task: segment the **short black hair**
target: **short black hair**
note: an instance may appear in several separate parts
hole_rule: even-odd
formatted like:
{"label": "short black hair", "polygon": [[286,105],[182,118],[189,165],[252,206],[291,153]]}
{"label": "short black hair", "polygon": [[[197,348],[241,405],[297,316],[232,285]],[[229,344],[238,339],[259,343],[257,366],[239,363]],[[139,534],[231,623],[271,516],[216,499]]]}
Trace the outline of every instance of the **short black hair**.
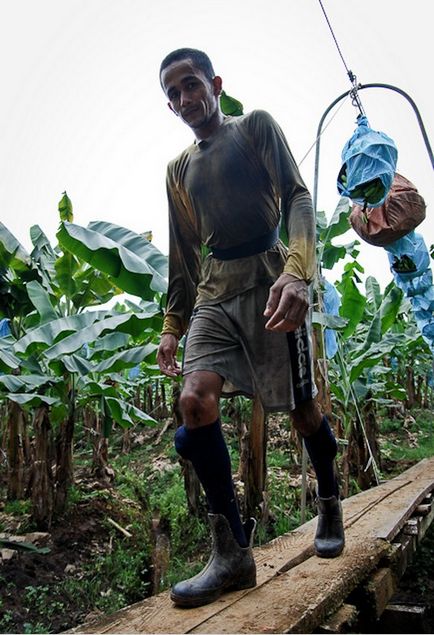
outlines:
{"label": "short black hair", "polygon": [[192,48],[181,48],[173,51],[166,56],[161,63],[159,75],[161,84],[161,76],[164,69],[174,62],[187,59],[191,59],[195,67],[203,72],[211,82],[215,76],[214,69],[210,59],[207,54],[200,50]]}

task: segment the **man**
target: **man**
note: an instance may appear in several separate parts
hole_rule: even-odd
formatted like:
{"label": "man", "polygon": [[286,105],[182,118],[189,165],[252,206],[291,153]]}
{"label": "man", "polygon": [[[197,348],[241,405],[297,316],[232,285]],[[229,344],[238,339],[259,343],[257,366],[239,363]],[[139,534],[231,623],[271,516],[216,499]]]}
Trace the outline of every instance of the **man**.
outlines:
{"label": "man", "polygon": [[[264,110],[237,117],[224,117],[219,104],[223,80],[215,74],[207,54],[195,49],[179,49],[169,54],[160,66],[160,81],[172,111],[194,132],[195,142],[169,164],[167,174],[170,231],[168,300],[158,357],[161,371],[172,378],[182,373],[176,358],[179,339],[187,332],[182,370],[184,381],[180,402],[184,423],[174,435],[177,453],[191,461],[207,495],[213,544],[212,554],[206,568],[192,579],[177,583],[170,594],[176,605],[197,606],[216,600],[224,591],[252,587],[257,581],[252,551],[254,519],[241,523],[233,486],[230,460],[219,422],[219,397],[232,394],[259,395],[265,411],[291,411],[292,422],[303,437],[317,476],[319,517],[315,546],[317,556],[332,557],[340,554],[344,546],[342,515],[334,469],[336,441],[315,400],[309,333],[305,320],[308,309],[308,286],[315,274],[315,223],[311,200],[283,134],[276,122]],[[277,238],[280,221],[288,235],[289,249]],[[211,252],[203,258],[203,244]]]}

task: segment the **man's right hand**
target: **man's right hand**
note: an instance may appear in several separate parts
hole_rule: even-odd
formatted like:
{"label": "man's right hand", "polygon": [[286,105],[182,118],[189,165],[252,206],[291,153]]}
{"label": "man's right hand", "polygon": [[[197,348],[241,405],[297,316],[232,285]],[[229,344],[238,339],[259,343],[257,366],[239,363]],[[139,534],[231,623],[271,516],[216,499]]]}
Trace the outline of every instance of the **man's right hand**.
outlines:
{"label": "man's right hand", "polygon": [[170,333],[166,333],[162,335],[157,355],[157,362],[162,373],[170,377],[175,377],[181,374],[181,369],[177,363],[176,356],[178,345],[178,340],[176,336]]}

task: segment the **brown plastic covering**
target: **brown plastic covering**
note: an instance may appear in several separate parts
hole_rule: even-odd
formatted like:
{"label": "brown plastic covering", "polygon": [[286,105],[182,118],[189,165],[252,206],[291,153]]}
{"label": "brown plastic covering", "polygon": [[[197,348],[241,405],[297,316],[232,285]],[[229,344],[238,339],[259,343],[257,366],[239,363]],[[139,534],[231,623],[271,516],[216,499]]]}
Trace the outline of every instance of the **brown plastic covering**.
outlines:
{"label": "brown plastic covering", "polygon": [[362,239],[375,246],[384,246],[390,244],[407,234],[420,224],[425,218],[426,203],[412,183],[400,174],[395,173],[394,181],[385,202],[381,206],[374,208],[367,208],[364,212],[362,206],[354,203],[349,219],[353,228]]}

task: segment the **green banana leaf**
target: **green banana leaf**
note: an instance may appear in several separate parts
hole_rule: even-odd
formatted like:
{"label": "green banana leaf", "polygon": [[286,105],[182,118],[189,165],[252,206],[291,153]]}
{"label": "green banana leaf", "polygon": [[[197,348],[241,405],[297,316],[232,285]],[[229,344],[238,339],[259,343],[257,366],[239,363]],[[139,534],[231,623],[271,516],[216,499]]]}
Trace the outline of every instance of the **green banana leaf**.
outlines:
{"label": "green banana leaf", "polygon": [[118,372],[128,368],[134,367],[157,352],[158,346],[159,345],[151,343],[146,345],[132,348],[117,353],[109,358],[102,361],[94,367],[94,372],[99,373]]}
{"label": "green banana leaf", "polygon": [[349,217],[352,209],[350,201],[347,197],[341,197],[328,225],[319,232],[319,239],[326,244],[334,238],[347,232],[351,227],[349,220]]}
{"label": "green banana leaf", "polygon": [[[143,253],[147,251],[150,258],[155,255],[155,248],[142,236],[121,228],[117,231],[111,231],[111,238],[94,229],[81,227],[64,221],[60,226],[57,237],[62,248],[68,250],[76,256],[87,262],[92,266],[110,276],[114,284],[124,291],[146,300],[152,299],[156,292],[166,293],[167,287],[167,282],[163,273],[156,269],[143,257]],[[101,223],[92,223],[92,227],[100,227]],[[126,236],[125,230],[131,235]],[[112,239],[116,234],[117,240]],[[145,246],[151,246],[146,250]]]}
{"label": "green banana leaf", "polygon": [[88,228],[106,236],[115,242],[119,243],[145,261],[162,276],[166,279],[168,275],[168,258],[161,252],[148,240],[144,234],[138,234],[124,227],[103,221],[93,221],[89,223]]}
{"label": "green banana leaf", "polygon": [[42,285],[37,281],[29,281],[26,285],[28,295],[32,303],[35,307],[40,317],[40,324],[56,319],[59,317],[53,307],[49,295]]}
{"label": "green banana leaf", "polygon": [[383,297],[381,291],[380,286],[377,280],[372,276],[368,276],[365,284],[367,303],[373,306],[374,310],[376,310],[380,307]]}
{"label": "green banana leaf", "polygon": [[32,265],[30,256],[21,244],[10,231],[6,228],[4,224],[0,222],[0,262],[2,267],[9,267],[18,272],[25,272],[32,269]]}
{"label": "green banana leaf", "polygon": [[44,355],[51,360],[75,352],[87,343],[95,341],[98,337],[112,331],[118,330],[136,337],[142,334],[147,325],[148,327],[150,315],[141,313],[143,314],[124,314],[108,317],[103,320],[96,321],[89,325],[65,337],[44,351]]}
{"label": "green banana leaf", "polygon": [[59,399],[48,396],[38,394],[20,393],[8,393],[7,398],[12,401],[22,406],[26,407],[37,407],[43,404],[50,406],[59,403]]}
{"label": "green banana leaf", "polygon": [[71,373],[77,374],[80,376],[85,376],[93,372],[94,364],[79,355],[70,354],[72,355],[65,355],[56,359],[50,360],[49,365],[50,368],[56,375],[61,376],[67,371]]}
{"label": "green banana leaf", "polygon": [[91,347],[89,349],[87,358],[91,359],[98,356],[99,354],[108,352],[125,348],[129,342],[130,336],[126,333],[117,332],[115,331],[99,338],[91,343]]}
{"label": "green banana leaf", "polygon": [[401,289],[393,285],[394,286],[389,287],[389,291],[386,289],[383,301],[380,307],[381,329],[381,333],[383,334],[387,332],[395,322],[398,314],[399,313],[404,295]]}
{"label": "green banana leaf", "polygon": [[10,370],[19,368],[21,363],[19,358],[14,354],[13,347],[14,340],[11,338],[7,338],[3,337],[5,338],[0,338],[0,371],[8,373]]}
{"label": "green banana leaf", "polygon": [[317,312],[319,311],[312,311],[312,323],[320,325],[324,327],[329,328],[335,330],[343,330],[347,326],[348,320],[339,316],[327,313]]}
{"label": "green banana leaf", "polygon": [[82,382],[83,389],[81,394],[85,394],[87,399],[88,396],[92,397],[96,397],[107,396],[117,398],[119,397],[119,388],[112,385],[90,379],[86,377],[82,377],[80,381]]}
{"label": "green banana leaf", "polygon": [[58,378],[52,376],[28,374],[30,375],[0,375],[0,382],[10,393],[29,392],[46,385],[52,385],[58,382]]}
{"label": "green banana leaf", "polygon": [[56,281],[61,291],[70,300],[77,291],[77,285],[74,277],[80,268],[80,264],[77,258],[70,252],[66,251],[57,259],[55,263]]}
{"label": "green banana leaf", "polygon": [[5,538],[0,538],[0,547],[5,547],[10,549],[26,551],[39,554],[45,554],[50,553],[51,549],[48,547],[37,547],[33,544],[28,542],[17,541],[12,539],[12,540]]}
{"label": "green banana leaf", "polygon": [[28,331],[26,335],[19,339],[15,344],[14,349],[17,354],[28,354],[40,347],[44,348],[52,346],[57,340],[71,333],[74,333],[92,324],[96,321],[106,319],[113,316],[112,312],[108,310],[100,311],[88,311],[88,312],[57,319],[36,327]]}
{"label": "green banana leaf", "polygon": [[384,355],[389,354],[398,346],[402,344],[402,337],[399,335],[394,335],[390,334],[380,342],[373,343],[368,349],[361,352],[361,354],[359,349],[355,351],[356,355],[349,360],[347,360],[347,366],[349,374],[349,381],[352,383],[359,377],[365,369],[370,368],[376,365],[378,361],[382,359]]}
{"label": "green banana leaf", "polygon": [[322,265],[324,269],[332,269],[339,260],[344,259],[348,255],[354,258],[356,258],[359,252],[356,247],[359,243],[359,241],[353,241],[345,245],[337,246],[327,243],[322,251],[321,260]]}
{"label": "green banana leaf", "polygon": [[341,293],[341,305],[339,310],[340,316],[348,320],[347,324],[342,334],[343,338],[348,338],[352,335],[363,316],[366,302],[366,298],[358,289],[352,277],[343,278],[342,284],[339,285],[339,289]]}
{"label": "green banana leaf", "polygon": [[72,303],[77,310],[85,307],[96,306],[107,303],[113,296],[121,294],[122,290],[113,284],[107,275],[91,267],[86,264],[86,267],[78,272],[75,276],[75,292],[71,297]]}
{"label": "green banana leaf", "polygon": [[122,428],[132,427],[137,422],[145,423],[147,425],[158,425],[158,422],[153,418],[134,406],[124,401],[111,397],[103,397],[104,401],[109,414]]}

